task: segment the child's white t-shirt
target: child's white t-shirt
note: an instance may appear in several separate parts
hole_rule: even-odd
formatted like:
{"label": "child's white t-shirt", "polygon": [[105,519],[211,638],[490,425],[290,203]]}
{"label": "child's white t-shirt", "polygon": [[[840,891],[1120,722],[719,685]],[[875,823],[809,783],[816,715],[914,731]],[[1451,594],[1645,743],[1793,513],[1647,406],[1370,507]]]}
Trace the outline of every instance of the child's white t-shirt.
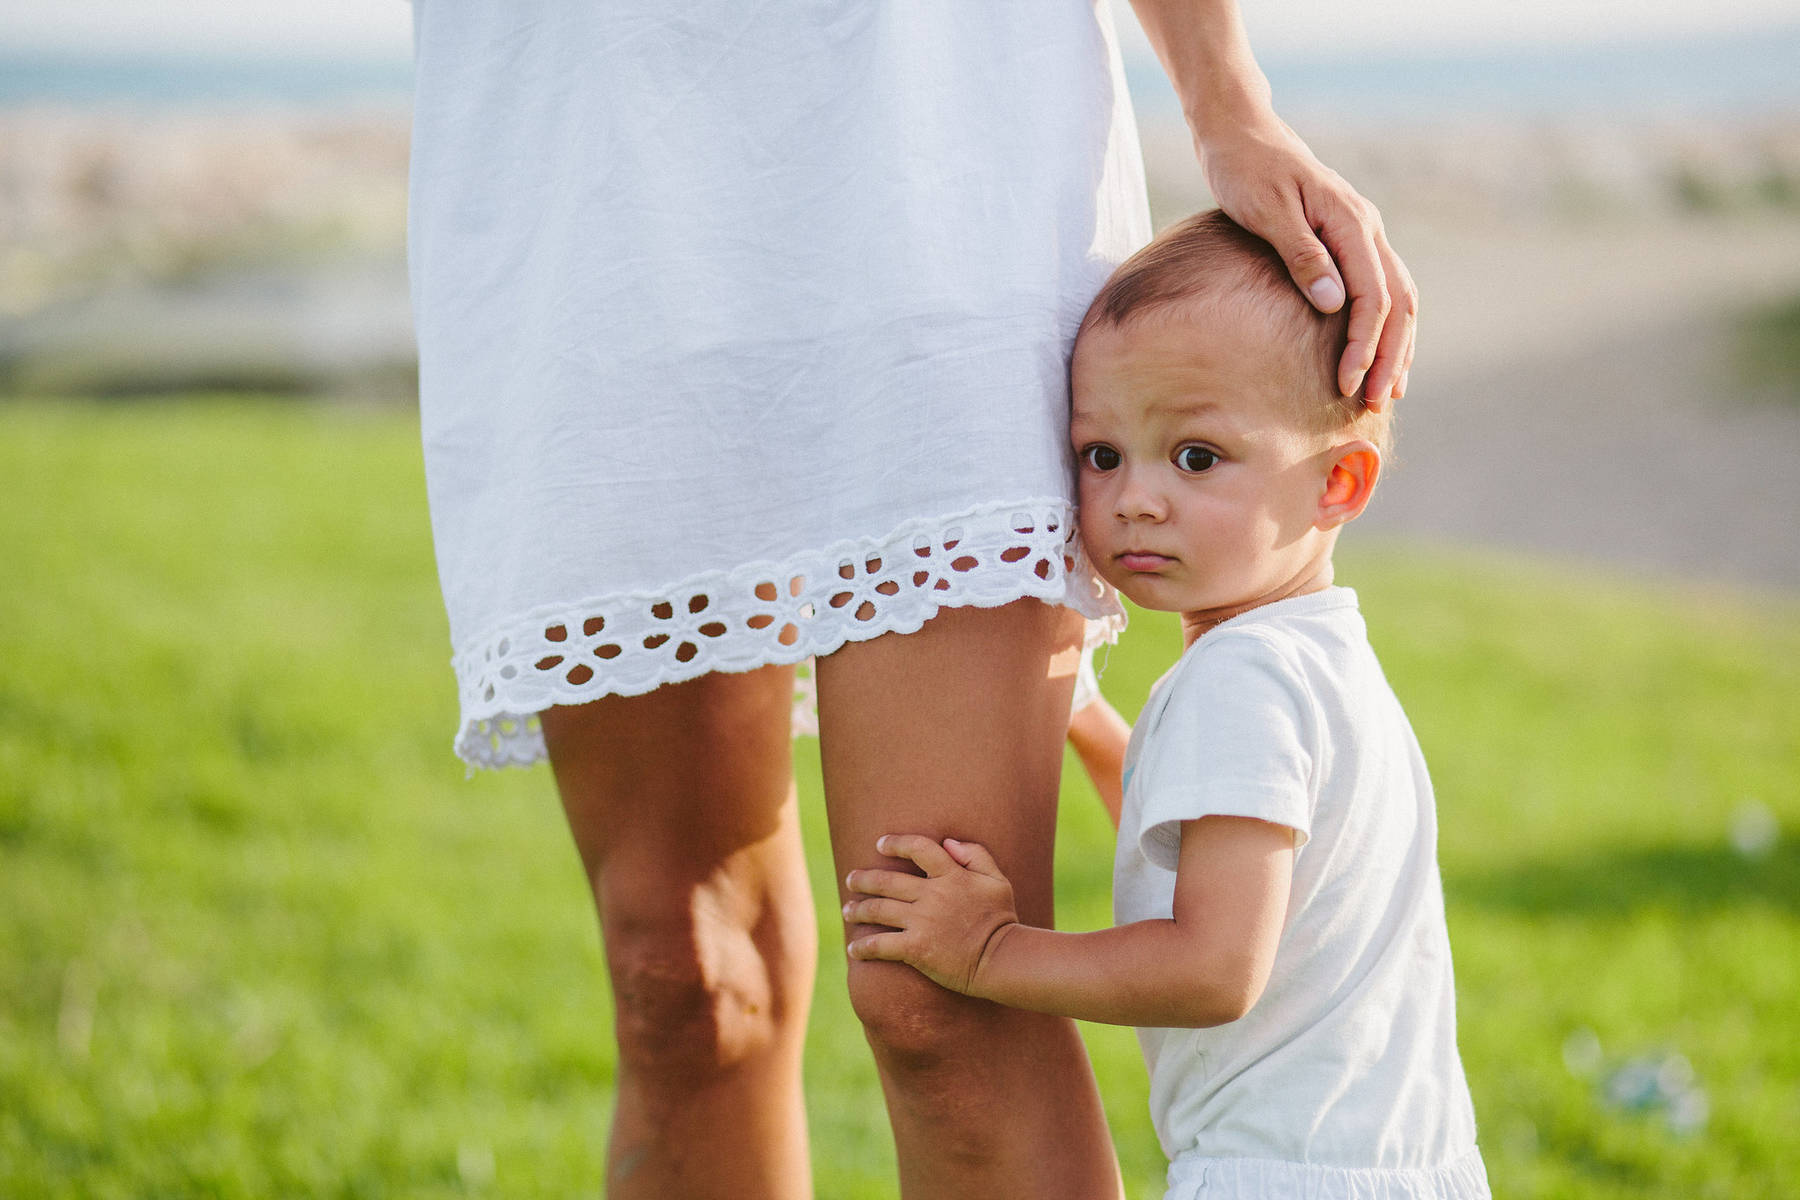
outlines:
{"label": "child's white t-shirt", "polygon": [[1152,1117],[1171,1166],[1171,1195],[1243,1193],[1403,1197],[1486,1197],[1471,1102],[1456,1046],[1453,978],[1438,866],[1433,792],[1416,738],[1371,649],[1353,591],[1332,588],[1259,607],[1204,634],[1157,684],[1135,728],[1125,762],[1124,810],[1115,867],[1115,916],[1119,923],[1171,917],[1181,822],[1211,815],[1248,816],[1293,827],[1297,846],[1287,919],[1268,985],[1250,1014],[1216,1029],[1139,1029],[1150,1073]]}

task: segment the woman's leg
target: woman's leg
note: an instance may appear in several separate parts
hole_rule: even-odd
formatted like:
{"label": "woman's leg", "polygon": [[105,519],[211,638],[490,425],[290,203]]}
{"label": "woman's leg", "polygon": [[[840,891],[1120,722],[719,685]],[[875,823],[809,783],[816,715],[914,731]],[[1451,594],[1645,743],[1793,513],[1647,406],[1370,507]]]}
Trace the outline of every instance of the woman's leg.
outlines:
{"label": "woman's leg", "polygon": [[[838,879],[857,866],[907,866],[876,854],[875,838],[891,831],[953,836],[985,843],[1012,879],[1022,919],[1047,926],[1052,920],[1052,859],[1061,762],[1082,626],[1076,614],[1025,599],[998,609],[946,609],[915,634],[886,636],[846,646],[817,664],[824,777]],[[1072,1022],[1005,1008],[949,993],[905,965],[860,961],[849,964],[850,995],[875,1054],[895,1134],[903,1194],[910,1200],[971,1197],[1091,1200],[1120,1194],[1115,1158],[1085,1051]]]}
{"label": "woman's leg", "polygon": [[606,1194],[612,1198],[791,1200],[811,1195],[799,1064],[817,954],[817,925],[805,871],[792,783],[790,733],[793,669],[774,667],[743,674],[715,674],[632,698],[610,697],[584,706],[551,708],[541,718],[560,794],[596,899],[615,1002],[619,1058],[616,1111],[609,1145]]}

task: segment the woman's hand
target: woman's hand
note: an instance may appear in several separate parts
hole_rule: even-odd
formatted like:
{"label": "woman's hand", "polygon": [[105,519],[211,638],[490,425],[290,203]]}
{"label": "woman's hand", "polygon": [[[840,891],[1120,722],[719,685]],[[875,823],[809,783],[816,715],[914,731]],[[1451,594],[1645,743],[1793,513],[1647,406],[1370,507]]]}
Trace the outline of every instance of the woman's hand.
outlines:
{"label": "woman's hand", "polygon": [[1388,243],[1378,211],[1341,177],[1318,161],[1295,133],[1270,110],[1231,122],[1214,122],[1194,139],[1210,187],[1219,206],[1242,226],[1271,243],[1285,261],[1295,283],[1321,312],[1335,312],[1344,304],[1347,285],[1350,310],[1348,341],[1337,372],[1340,391],[1350,397],[1362,386],[1365,401],[1376,410],[1404,394],[1414,351],[1418,296],[1412,277]]}
{"label": "woman's hand", "polygon": [[848,953],[854,959],[898,961],[910,964],[938,984],[964,994],[977,995],[981,965],[1005,931],[1018,925],[1012,887],[984,846],[947,839],[942,844],[920,835],[888,835],[877,840],[878,852],[911,861],[925,872],[924,877],[897,871],[862,869],[851,872],[845,881],[852,892],[860,893],[843,907],[846,922],[887,927],[894,931],[861,935],[849,943]]}
{"label": "woman's hand", "polygon": [[1296,284],[1321,311],[1336,312],[1349,296],[1348,344],[1339,365],[1338,384],[1344,396],[1361,394],[1376,409],[1404,393],[1412,360],[1418,299],[1410,274],[1388,245],[1378,212],[1337,174],[1322,165],[1273,110],[1268,84],[1254,60],[1235,0],[1132,0],[1132,5],[1179,98],[1216,203],[1235,221],[1272,244],[1284,259]]}

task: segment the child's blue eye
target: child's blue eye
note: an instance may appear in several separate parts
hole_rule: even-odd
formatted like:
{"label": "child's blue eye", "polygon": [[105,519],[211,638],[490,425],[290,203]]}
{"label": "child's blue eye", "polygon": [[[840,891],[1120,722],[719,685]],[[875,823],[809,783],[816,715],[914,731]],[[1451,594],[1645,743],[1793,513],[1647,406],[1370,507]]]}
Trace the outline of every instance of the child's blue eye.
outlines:
{"label": "child's blue eye", "polygon": [[1085,447],[1082,453],[1086,465],[1095,470],[1104,472],[1116,469],[1121,464],[1121,456],[1115,448],[1102,444]]}
{"label": "child's blue eye", "polygon": [[1197,473],[1207,471],[1218,463],[1219,458],[1216,453],[1202,446],[1188,445],[1179,448],[1174,457],[1175,466],[1186,472]]}

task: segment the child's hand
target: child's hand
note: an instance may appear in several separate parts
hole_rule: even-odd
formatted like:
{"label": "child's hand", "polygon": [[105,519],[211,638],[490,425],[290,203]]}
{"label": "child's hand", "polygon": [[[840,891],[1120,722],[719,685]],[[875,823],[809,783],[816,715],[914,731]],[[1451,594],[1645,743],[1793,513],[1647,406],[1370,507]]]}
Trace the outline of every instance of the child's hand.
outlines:
{"label": "child's hand", "polygon": [[978,995],[978,978],[983,963],[1006,930],[1018,924],[1012,886],[982,845],[946,839],[942,844],[919,835],[887,835],[877,841],[877,850],[883,854],[912,861],[925,872],[925,877],[889,870],[859,870],[849,873],[846,886],[859,895],[844,906],[844,917],[849,923],[887,926],[896,931],[866,934],[851,941],[847,950],[853,959],[907,962],[940,985],[965,994]]}

